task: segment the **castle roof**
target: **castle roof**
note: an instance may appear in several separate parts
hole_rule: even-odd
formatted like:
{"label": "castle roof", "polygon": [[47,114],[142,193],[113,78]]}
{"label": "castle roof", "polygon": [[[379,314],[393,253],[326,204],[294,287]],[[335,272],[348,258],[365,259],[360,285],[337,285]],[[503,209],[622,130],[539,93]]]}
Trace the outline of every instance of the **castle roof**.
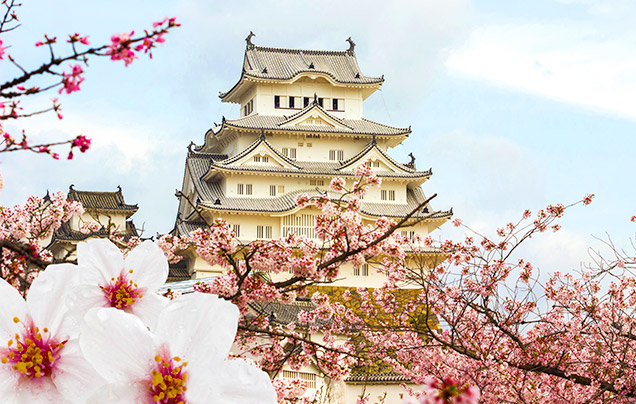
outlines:
{"label": "castle roof", "polygon": [[73,189],[73,185],[70,185],[67,198],[72,201],[79,201],[86,211],[115,211],[120,212],[126,215],[126,217],[132,216],[138,209],[138,205],[126,204],[120,186],[117,191],[112,192],[81,191]]}
{"label": "castle roof", "polygon": [[[96,237],[103,238],[107,238],[111,233],[104,227],[103,227],[96,231],[85,233],[71,228],[69,222],[64,222],[54,233],[51,241],[49,245],[59,241],[62,242],[68,241],[69,242],[77,242]],[[132,221],[127,221],[125,230],[119,230],[117,234],[123,237],[124,241],[128,241],[132,237],[138,237],[139,235]]]}
{"label": "castle roof", "polygon": [[[386,178],[428,179],[432,174],[432,170],[418,171],[409,165],[400,163],[395,160],[380,148],[374,140],[370,142],[357,154],[342,162],[334,162],[298,161],[283,155],[269,143],[263,134],[246,148],[232,157],[220,154],[202,153],[193,151],[188,154],[187,160],[193,159],[198,160],[196,169],[202,169],[207,160],[208,172],[201,174],[202,176],[214,170],[222,172],[226,171],[279,174],[326,176],[354,176],[355,172],[346,170],[363,163],[364,156],[374,151],[386,159],[389,164],[394,166],[397,171],[385,170],[375,170],[376,175]],[[252,153],[259,145],[263,145],[265,150],[287,165],[282,166],[248,163],[234,164]]]}
{"label": "castle roof", "polygon": [[[280,116],[260,115],[256,113],[243,117],[231,120],[224,120],[221,125],[221,129],[226,128],[231,128],[258,131],[262,130],[287,132],[285,131],[298,132],[329,133],[360,135],[393,136],[408,136],[411,132],[411,128],[399,128],[379,123],[365,118],[357,119],[348,119],[338,118],[327,112],[321,107],[310,104],[294,115],[286,116]],[[315,124],[288,125],[287,123],[298,116],[304,114],[314,108],[319,108],[324,113],[342,124],[338,126]]]}
{"label": "castle roof", "polygon": [[355,44],[351,40],[349,49],[344,51],[328,51],[265,47],[255,45],[251,42],[252,32],[246,40],[247,44],[244,56],[243,69],[240,79],[229,91],[219,95],[223,101],[236,102],[232,96],[240,91],[241,85],[246,81],[292,81],[302,74],[321,75],[334,84],[365,86],[374,86],[379,87],[384,81],[384,77],[371,77],[363,74],[358,64],[354,49]]}

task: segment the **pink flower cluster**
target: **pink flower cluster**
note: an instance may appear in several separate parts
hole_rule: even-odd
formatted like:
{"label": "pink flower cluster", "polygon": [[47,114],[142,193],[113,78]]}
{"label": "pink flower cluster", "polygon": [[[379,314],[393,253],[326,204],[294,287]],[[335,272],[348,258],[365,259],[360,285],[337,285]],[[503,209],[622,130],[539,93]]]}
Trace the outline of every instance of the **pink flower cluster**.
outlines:
{"label": "pink flower cluster", "polygon": [[[29,246],[33,258],[51,259],[50,253],[42,248],[42,244],[53,232],[72,217],[82,215],[83,209],[80,203],[68,201],[62,192],[58,192],[44,198],[30,196],[24,205],[17,205],[12,208],[6,207],[0,209],[0,240],[6,240],[21,243]],[[30,283],[39,270],[31,265],[26,258],[7,249],[3,249],[0,262],[0,276],[18,288],[22,282]]]}
{"label": "pink flower cluster", "polygon": [[63,87],[59,91],[60,95],[65,91],[67,95],[77,91],[80,91],[80,84],[84,81],[84,77],[79,76],[84,72],[79,64],[74,64],[76,65],[71,66],[72,69],[71,73],[66,74],[66,70],[62,74],[62,83]]}
{"label": "pink flower cluster", "polygon": [[[172,18],[166,18],[162,21],[153,23],[154,31],[150,32],[146,31],[144,37],[140,39],[133,39],[134,31],[127,33],[116,34],[111,37],[111,42],[106,52],[110,56],[113,61],[123,60],[126,66],[130,65],[137,57],[135,52],[143,51],[145,53],[149,54],[149,57],[152,58],[152,49],[156,44],[165,42],[163,35],[168,32],[169,28],[181,26],[177,22],[173,16]],[[133,47],[134,43],[139,41],[141,42]]]}

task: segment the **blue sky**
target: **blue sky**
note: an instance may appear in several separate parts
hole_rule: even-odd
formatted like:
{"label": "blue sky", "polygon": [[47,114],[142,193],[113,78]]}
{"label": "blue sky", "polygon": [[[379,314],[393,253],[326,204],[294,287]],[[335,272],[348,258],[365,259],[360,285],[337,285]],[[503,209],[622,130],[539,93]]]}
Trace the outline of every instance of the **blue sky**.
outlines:
{"label": "blue sky", "polygon": [[[549,203],[576,201],[589,192],[598,195],[592,206],[575,208],[563,221],[564,231],[537,238],[524,252],[545,270],[574,268],[587,259],[586,248],[601,246],[592,236],[604,238],[608,232],[618,245],[628,247],[636,226],[628,220],[636,211],[636,191],[633,185],[636,113],[636,2],[620,0],[541,0],[529,2],[452,0],[385,2],[375,1],[323,2],[283,1],[206,2],[192,1],[81,2],[62,0],[28,2],[18,11],[24,26],[2,40],[13,47],[8,51],[26,66],[37,66],[47,51],[31,46],[46,33],[60,37],[75,32],[89,35],[94,44],[106,42],[111,34],[134,29],[140,31],[166,16],[176,16],[183,26],[167,36],[165,44],[156,50],[152,62],[143,56],[129,67],[103,59],[92,59],[81,92],[61,97],[65,118],[60,122],[51,115],[5,126],[11,132],[23,127],[35,138],[45,140],[84,134],[94,139],[93,149],[71,161],[54,161],[43,156],[20,154],[0,156],[0,168],[6,183],[0,202],[5,206],[23,202],[28,194],[43,194],[48,190],[67,190],[70,183],[84,190],[113,190],[121,184],[128,202],[141,205],[134,222],[146,228],[146,236],[171,230],[177,206],[174,190],[181,187],[187,145],[192,141],[201,144],[205,131],[224,116],[238,116],[238,106],[219,103],[218,92],[228,90],[239,77],[246,36],[252,29],[256,45],[318,49],[346,49],[346,37],[353,36],[360,65],[366,75],[386,75],[384,87],[366,101],[365,116],[384,123],[414,128],[411,137],[391,153],[403,162],[413,150],[419,168],[433,168],[433,178],[423,186],[426,193],[439,193],[434,206],[443,209],[453,207],[456,215],[479,230],[488,231],[519,217],[525,208],[535,211]],[[438,237],[459,237],[458,230],[448,224],[438,233]],[[6,62],[0,63],[0,76],[9,78],[15,71]],[[47,97],[30,101],[32,106],[45,105]]]}

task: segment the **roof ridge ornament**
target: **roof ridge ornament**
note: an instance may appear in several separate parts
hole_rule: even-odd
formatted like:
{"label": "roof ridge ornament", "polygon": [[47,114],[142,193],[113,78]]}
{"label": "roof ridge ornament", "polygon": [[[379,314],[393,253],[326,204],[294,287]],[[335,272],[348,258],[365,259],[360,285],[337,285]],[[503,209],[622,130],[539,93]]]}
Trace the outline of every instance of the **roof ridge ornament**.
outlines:
{"label": "roof ridge ornament", "polygon": [[314,93],[314,98],[313,103],[314,105],[318,105],[318,100],[317,93]]}
{"label": "roof ridge ornament", "polygon": [[192,140],[189,145],[187,147],[188,151],[190,152],[194,151],[192,149],[193,146],[196,146],[194,142]]}
{"label": "roof ridge ornament", "polygon": [[415,163],[416,159],[413,154],[411,151],[408,155],[410,157],[411,161],[405,165],[413,169],[415,169],[416,168]]}
{"label": "roof ridge ornament", "polygon": [[249,49],[253,49],[255,46],[252,42],[252,37],[256,36],[255,35],[251,30],[249,34],[245,39],[247,48]]}
{"label": "roof ridge ornament", "polygon": [[349,37],[345,41],[349,43],[349,47],[346,52],[353,55],[356,44],[352,39],[353,38]]}
{"label": "roof ridge ornament", "polygon": [[264,141],[266,140],[266,136],[264,132],[264,129],[261,129],[261,133],[259,138]]}

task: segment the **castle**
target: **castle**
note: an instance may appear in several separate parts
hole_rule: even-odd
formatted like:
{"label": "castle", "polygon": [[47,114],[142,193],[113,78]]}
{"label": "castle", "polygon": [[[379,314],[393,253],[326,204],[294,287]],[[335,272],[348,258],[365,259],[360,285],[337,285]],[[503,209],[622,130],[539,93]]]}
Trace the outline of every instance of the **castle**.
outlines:
{"label": "castle", "polygon": [[[305,193],[315,196],[329,191],[330,180],[337,175],[349,180],[355,177],[355,168],[362,164],[368,164],[382,180],[381,187],[371,189],[364,197],[360,212],[365,223],[372,223],[379,217],[402,218],[427,199],[420,186],[433,175],[431,170],[417,170],[414,156],[409,163],[397,162],[387,151],[397,146],[411,134],[411,127],[395,127],[366,119],[363,115],[364,101],[383,85],[384,78],[368,76],[362,73],[357,61],[354,42],[348,38],[349,48],[342,51],[323,51],[264,47],[253,44],[251,32],[247,38],[241,76],[230,90],[220,94],[221,102],[240,104],[240,118],[225,119],[205,133],[202,146],[191,143],[188,149],[176,223],[172,234],[183,236],[217,218],[225,219],[232,225],[236,238],[242,242],[275,239],[293,233],[313,239],[316,216],[321,212],[314,207],[299,208],[295,202],[297,194]],[[225,269],[208,265],[192,251],[184,252],[184,260],[172,268],[173,279],[202,278],[221,274]],[[400,231],[411,240],[415,235],[426,236],[450,218],[451,211],[435,212],[427,205],[415,217],[427,217]],[[344,277],[334,285],[375,287],[385,282],[382,276],[365,265],[360,268],[346,267],[340,272]]]}

